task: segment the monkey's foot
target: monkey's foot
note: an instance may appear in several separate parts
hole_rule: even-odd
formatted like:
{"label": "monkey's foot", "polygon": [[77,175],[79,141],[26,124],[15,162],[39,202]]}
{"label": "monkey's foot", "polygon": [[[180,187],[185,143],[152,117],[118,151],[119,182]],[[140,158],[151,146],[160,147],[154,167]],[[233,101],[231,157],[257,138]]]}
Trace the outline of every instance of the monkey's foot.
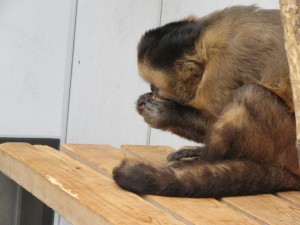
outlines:
{"label": "monkey's foot", "polygon": [[159,177],[163,177],[161,175],[161,171],[157,168],[148,164],[143,163],[135,161],[123,160],[120,166],[116,167],[113,171],[113,177],[117,184],[121,187],[125,189],[135,193],[148,194],[148,193],[155,194],[159,194],[160,186]]}

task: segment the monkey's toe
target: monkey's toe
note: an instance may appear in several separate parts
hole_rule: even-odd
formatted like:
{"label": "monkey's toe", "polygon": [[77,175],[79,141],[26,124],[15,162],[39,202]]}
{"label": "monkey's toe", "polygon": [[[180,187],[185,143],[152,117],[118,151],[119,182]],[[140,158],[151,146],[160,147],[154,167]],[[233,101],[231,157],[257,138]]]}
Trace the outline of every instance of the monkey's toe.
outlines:
{"label": "monkey's toe", "polygon": [[177,151],[168,155],[167,158],[167,160],[172,161],[182,160],[182,159],[186,160],[190,160],[201,159],[201,156],[202,158],[204,151],[203,153],[204,147],[196,146],[198,147],[193,147],[187,146],[189,147],[185,147],[179,148],[181,149]]}

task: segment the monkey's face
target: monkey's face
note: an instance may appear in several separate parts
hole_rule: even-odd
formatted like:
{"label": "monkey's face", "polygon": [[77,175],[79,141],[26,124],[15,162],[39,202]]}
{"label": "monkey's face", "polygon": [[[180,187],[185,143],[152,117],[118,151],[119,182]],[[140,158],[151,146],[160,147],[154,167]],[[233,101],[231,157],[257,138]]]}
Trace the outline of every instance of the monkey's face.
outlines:
{"label": "monkey's face", "polygon": [[149,83],[152,88],[154,96],[173,101],[183,105],[188,105],[193,107],[191,104],[196,95],[197,89],[201,81],[204,69],[203,63],[199,54],[196,49],[196,45],[202,30],[205,25],[198,23],[196,18],[192,17],[176,22],[170,23],[161,27],[146,32],[142,38],[138,46],[138,61],[139,73],[143,79]]}
{"label": "monkey's face", "polygon": [[150,84],[151,89],[151,93],[147,93],[140,96],[136,104],[138,112],[151,127],[166,130],[171,130],[170,126],[174,123],[174,115],[180,114],[179,112],[181,107],[186,108],[185,106],[196,108],[192,103],[196,96],[197,89],[202,77],[203,69],[202,65],[192,61],[183,61],[179,61],[172,67],[167,70],[163,70],[155,69],[145,63],[139,63],[139,71],[142,78]]}
{"label": "monkey's face", "polygon": [[196,61],[192,60],[181,59],[176,62],[172,67],[164,70],[155,69],[145,63],[139,63],[139,72],[141,77],[150,84],[151,90],[155,98],[159,99],[165,99],[173,101],[183,105],[190,105],[196,94],[197,88],[201,80],[204,68],[202,64]]}
{"label": "monkey's face", "polygon": [[170,84],[170,80],[168,78],[167,74],[163,72],[158,70],[154,70],[150,67],[144,64],[139,64],[139,73],[142,78],[147,82],[149,83],[151,89],[152,95],[153,93],[154,98],[161,99],[167,99],[175,101],[176,97],[176,96]]}

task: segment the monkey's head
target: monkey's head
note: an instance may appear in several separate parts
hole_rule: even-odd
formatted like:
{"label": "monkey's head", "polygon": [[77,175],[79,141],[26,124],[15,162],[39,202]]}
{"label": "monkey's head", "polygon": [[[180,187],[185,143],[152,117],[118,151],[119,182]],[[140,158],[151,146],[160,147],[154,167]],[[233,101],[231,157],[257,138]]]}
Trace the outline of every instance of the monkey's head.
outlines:
{"label": "monkey's head", "polygon": [[189,18],[178,22],[171,23],[159,28],[146,32],[139,43],[138,50],[138,58],[139,72],[143,79],[150,83],[153,92],[163,98],[169,99],[183,104],[187,104],[194,98],[197,87],[202,77],[204,66],[203,62],[197,56],[195,49],[195,44],[201,33],[202,26],[196,22],[196,18]]}
{"label": "monkey's head", "polygon": [[275,87],[288,82],[288,68],[285,53],[280,14],[278,10],[261,10],[254,6],[237,6],[218,11],[202,18],[191,17],[180,21],[171,23],[149,31],[144,34],[138,46],[138,63],[140,76],[148,82],[159,96],[203,111],[209,116],[216,117],[230,99],[236,89],[248,82],[271,85]]}

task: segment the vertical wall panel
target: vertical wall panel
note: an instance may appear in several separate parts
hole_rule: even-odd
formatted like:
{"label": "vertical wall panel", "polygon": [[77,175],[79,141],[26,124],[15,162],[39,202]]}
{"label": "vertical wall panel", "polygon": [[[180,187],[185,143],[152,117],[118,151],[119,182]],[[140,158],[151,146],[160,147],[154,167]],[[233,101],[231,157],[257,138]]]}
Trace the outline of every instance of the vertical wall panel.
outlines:
{"label": "vertical wall panel", "polygon": [[[211,1],[187,0],[184,1],[180,0],[163,0],[161,23],[163,25],[169,22],[178,20],[186,17],[190,15],[203,16],[216,10],[222,9],[234,5],[247,5],[256,4],[263,8],[279,9],[279,1],[275,0],[264,0],[260,1],[250,0],[209,0]],[[169,145],[175,148],[185,145],[195,145],[195,143],[165,132],[160,131],[155,129],[151,129],[151,145]]]}
{"label": "vertical wall panel", "polygon": [[[18,137],[22,136],[31,137],[60,137],[62,133],[64,94],[65,90],[65,80],[68,75],[68,57],[72,57],[72,55],[68,55],[69,51],[71,20],[74,1],[70,0],[65,1],[55,0],[50,1],[42,0],[12,1],[10,0],[1,0],[0,5],[0,82],[1,86],[0,91],[0,136]],[[16,184],[0,173],[0,225],[12,225],[17,221],[16,214],[16,192],[17,188]]]}
{"label": "vertical wall panel", "polygon": [[138,144],[145,144],[147,127],[143,120],[135,111],[135,102],[139,95],[151,89],[138,77],[136,57],[136,47],[141,36],[146,30],[157,26],[159,22],[160,8],[160,0],[145,1],[135,0],[118,0],[114,1],[104,0],[93,0],[91,1],[79,1],[77,16],[75,47],[71,90],[70,109],[67,138],[67,142],[86,143],[106,143],[118,146],[125,143]]}
{"label": "vertical wall panel", "polygon": [[47,1],[29,0],[25,2],[4,0],[0,2],[0,13],[1,17],[0,22],[0,56],[1,60],[0,65],[0,81],[1,85],[0,92],[0,100],[1,104],[0,117],[0,136],[36,136],[59,137],[61,133],[64,85],[66,70],[67,51],[69,34],[69,24],[72,1],[58,1],[60,0]]}

